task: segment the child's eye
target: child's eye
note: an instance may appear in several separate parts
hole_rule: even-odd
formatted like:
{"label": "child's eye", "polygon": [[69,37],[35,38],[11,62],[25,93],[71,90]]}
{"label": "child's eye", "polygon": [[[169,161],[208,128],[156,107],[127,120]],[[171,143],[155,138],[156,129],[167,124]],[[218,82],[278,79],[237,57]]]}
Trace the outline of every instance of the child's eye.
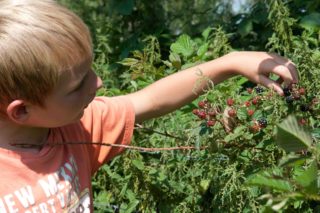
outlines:
{"label": "child's eye", "polygon": [[81,89],[82,85],[84,84],[84,80],[83,79],[80,83],[73,91],[77,91]]}

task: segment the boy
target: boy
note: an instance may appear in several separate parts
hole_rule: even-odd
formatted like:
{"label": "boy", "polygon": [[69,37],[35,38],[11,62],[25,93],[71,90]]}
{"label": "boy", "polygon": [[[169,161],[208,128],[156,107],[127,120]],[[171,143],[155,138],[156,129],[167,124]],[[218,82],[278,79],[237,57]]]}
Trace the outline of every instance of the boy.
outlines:
{"label": "boy", "polygon": [[[177,73],[160,80],[140,91],[120,97],[94,97],[96,92],[102,85],[101,79],[97,77],[91,68],[92,58],[92,49],[89,31],[79,17],[51,0],[0,0],[0,109],[1,113],[0,124],[0,183],[0,212],[92,212],[91,177],[101,165],[120,153],[122,149],[92,145],[91,142],[104,142],[116,144],[129,144],[132,135],[134,123],[166,114],[194,100],[205,88],[205,84],[199,86],[195,94],[192,90],[198,78],[196,74],[199,69],[216,84],[235,75],[243,75],[252,81],[276,90],[279,94],[283,94],[280,84],[284,81],[286,85],[297,83],[298,75],[292,62],[279,56],[260,52],[234,52],[217,59]],[[269,73],[275,73],[281,80],[276,82],[268,78]],[[82,142],[87,144],[72,145],[71,142]]]}

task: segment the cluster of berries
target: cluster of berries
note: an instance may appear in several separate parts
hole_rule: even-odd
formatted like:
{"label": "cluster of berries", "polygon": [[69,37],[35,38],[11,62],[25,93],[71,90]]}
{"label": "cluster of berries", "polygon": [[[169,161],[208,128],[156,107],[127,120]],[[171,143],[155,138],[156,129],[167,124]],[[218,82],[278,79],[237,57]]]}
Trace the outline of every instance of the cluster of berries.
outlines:
{"label": "cluster of berries", "polygon": [[[198,102],[198,109],[194,109],[193,112],[199,119],[206,122],[207,127],[213,127],[217,122],[219,122],[226,127],[226,123],[231,123],[237,125],[241,124],[247,126],[251,132],[256,133],[268,126],[268,122],[265,116],[267,112],[261,112],[262,107],[259,106],[263,105],[265,100],[271,100],[275,92],[271,91],[266,91],[264,87],[257,86],[253,88],[246,88],[247,93],[242,95],[249,96],[249,100],[239,102],[232,98],[227,98],[225,107],[221,106],[217,106],[213,107],[211,103],[206,100],[202,100]],[[285,102],[294,110],[298,109],[302,114],[305,118],[304,112],[311,112],[314,104],[319,102],[315,98],[310,102],[306,96],[306,89],[303,87],[298,87],[298,85],[293,85],[292,87],[283,89]],[[299,125],[306,125],[308,120],[303,117],[299,119]],[[226,117],[232,122],[226,122]],[[243,117],[244,113],[246,113],[245,119]],[[257,110],[260,113],[256,114]],[[224,129],[230,129],[229,127]],[[239,114],[241,110],[241,115]],[[217,116],[219,114],[222,116]]]}
{"label": "cluster of berries", "polygon": [[300,100],[302,95],[303,96],[304,96],[306,92],[305,90],[306,89],[302,87],[300,88],[295,87],[289,88],[287,87],[283,89],[284,94],[286,103],[291,104],[296,100]]}
{"label": "cluster of berries", "polygon": [[194,109],[192,113],[202,120],[205,120],[208,127],[211,127],[215,125],[217,121],[216,116],[216,115],[220,113],[221,111],[220,109],[216,107],[212,107],[210,103],[206,100],[202,100],[204,101],[199,101],[198,104],[199,109]]}
{"label": "cluster of berries", "polygon": [[[288,105],[291,106],[297,105],[298,107],[298,111],[299,109],[302,113],[311,112],[313,111],[313,107],[318,103],[318,99],[316,98],[312,98],[311,102],[306,96],[306,89],[303,87],[298,87],[297,85],[293,85],[291,88],[287,88],[287,87],[283,89],[284,93],[285,100]],[[298,121],[300,125],[306,125],[307,123],[307,119],[302,117]]]}
{"label": "cluster of berries", "polygon": [[[213,127],[219,120],[224,126],[229,125],[227,120],[231,120],[234,124],[237,119],[237,114],[238,114],[237,110],[240,106],[242,107],[246,107],[248,118],[252,118],[255,112],[254,106],[259,104],[262,100],[260,96],[254,96],[250,101],[246,101],[240,105],[236,105],[234,98],[226,98],[226,106],[224,110],[222,110],[222,107],[214,107],[206,100],[202,100],[198,102],[198,108],[193,110],[193,114],[197,116],[201,120],[205,120],[207,127]],[[252,119],[253,123],[250,127],[251,132],[257,132],[266,127],[268,123],[266,118],[260,118],[256,120]],[[219,114],[223,116],[228,118],[220,120],[217,116]],[[263,88],[257,86],[256,90],[262,92],[263,92]],[[249,89],[248,93],[252,93],[252,89],[250,87]],[[226,129],[230,129],[228,126]]]}

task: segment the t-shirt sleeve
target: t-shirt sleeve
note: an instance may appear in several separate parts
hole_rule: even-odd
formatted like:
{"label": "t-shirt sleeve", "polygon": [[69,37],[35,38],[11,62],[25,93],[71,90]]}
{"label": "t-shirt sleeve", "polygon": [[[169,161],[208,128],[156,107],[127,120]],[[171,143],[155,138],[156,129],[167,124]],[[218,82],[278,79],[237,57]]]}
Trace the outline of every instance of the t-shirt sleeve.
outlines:
{"label": "t-shirt sleeve", "polygon": [[117,147],[113,147],[102,144],[117,144],[126,145],[130,143],[133,132],[135,115],[133,106],[130,100],[124,96],[112,97],[114,98],[104,97],[96,97],[94,101],[88,106],[81,120],[81,124],[86,131],[90,141],[94,143],[102,143],[100,144],[95,144],[91,146],[88,146],[88,150],[91,162],[92,174],[93,174],[98,170],[100,166],[122,152],[125,148]]}

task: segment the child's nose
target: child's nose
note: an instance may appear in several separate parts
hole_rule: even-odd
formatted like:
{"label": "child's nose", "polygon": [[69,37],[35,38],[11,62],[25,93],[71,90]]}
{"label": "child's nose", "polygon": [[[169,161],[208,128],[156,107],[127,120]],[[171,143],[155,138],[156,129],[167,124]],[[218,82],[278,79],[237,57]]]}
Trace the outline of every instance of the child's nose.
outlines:
{"label": "child's nose", "polygon": [[102,89],[103,84],[102,80],[99,76],[95,77],[97,78],[96,83],[96,90],[100,89],[101,87]]}

